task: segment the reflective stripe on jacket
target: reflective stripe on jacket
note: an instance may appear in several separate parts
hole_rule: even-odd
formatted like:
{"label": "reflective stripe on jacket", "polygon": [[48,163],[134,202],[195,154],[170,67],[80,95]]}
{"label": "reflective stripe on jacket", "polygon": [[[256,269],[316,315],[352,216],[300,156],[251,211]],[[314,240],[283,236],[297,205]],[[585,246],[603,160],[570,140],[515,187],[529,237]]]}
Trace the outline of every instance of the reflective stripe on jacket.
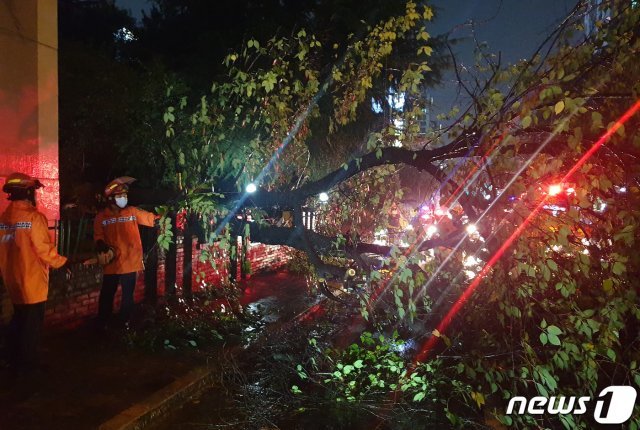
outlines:
{"label": "reflective stripe on jacket", "polygon": [[138,225],[152,227],[154,223],[154,214],[129,205],[123,209],[115,210],[110,207],[98,212],[94,222],[94,241],[102,240],[115,249],[115,259],[104,267],[104,274],[121,274],[139,271],[143,269],[143,250]]}
{"label": "reflective stripe on jacket", "polygon": [[47,300],[48,293],[49,267],[58,268],[64,265],[67,259],[58,254],[49,234],[47,220],[44,214],[40,213],[29,201],[15,201],[10,203],[6,210],[0,217],[0,274],[13,304],[30,304],[39,303]]}

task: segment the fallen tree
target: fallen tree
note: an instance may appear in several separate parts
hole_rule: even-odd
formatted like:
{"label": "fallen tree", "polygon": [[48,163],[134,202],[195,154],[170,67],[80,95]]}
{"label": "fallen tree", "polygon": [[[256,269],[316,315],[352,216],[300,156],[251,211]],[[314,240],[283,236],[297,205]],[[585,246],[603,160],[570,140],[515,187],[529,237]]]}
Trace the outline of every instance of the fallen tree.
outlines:
{"label": "fallen tree", "polygon": [[[634,280],[640,272],[640,258],[637,254],[640,192],[639,81],[640,9],[625,0],[596,5],[580,1],[531,58],[510,66],[478,45],[479,63],[474,74],[453,62],[461,92],[469,102],[466,108],[450,113],[446,127],[425,131],[418,125],[427,106],[421,83],[429,75],[430,39],[423,25],[431,16],[430,8],[409,2],[403,14],[367,27],[366,31],[334,46],[299,29],[289,37],[260,42],[250,39],[240,51],[227,56],[228,81],[217,82],[193,109],[179,94],[163,113],[167,139],[161,145],[173,167],[167,174],[187,195],[180,208],[199,214],[209,229],[211,243],[248,233],[253,241],[287,245],[304,251],[321,276],[343,277],[348,265],[355,262],[365,274],[370,286],[392,294],[395,313],[388,325],[434,313],[447,315],[431,339],[443,339],[443,345],[430,340],[416,357],[425,362],[435,355],[458,357],[442,369],[456,383],[456,410],[443,401],[452,424],[466,424],[460,416],[481,410],[508,425],[589,427],[590,419],[577,416],[508,416],[500,406],[501,398],[556,394],[596,396],[607,384],[640,384],[638,369],[638,285]],[[372,243],[377,228],[389,228],[394,210],[409,199],[416,209],[426,202],[444,208],[441,215],[430,214],[429,222],[436,230],[408,230],[406,245]],[[456,298],[451,312],[436,296],[433,308],[421,301],[434,283]],[[415,50],[401,68],[384,66],[399,46],[410,46]],[[293,226],[280,227],[261,220],[276,211],[293,211]],[[315,232],[303,227],[302,208],[315,205],[320,221]],[[364,253],[383,255],[383,268],[367,267],[362,262]],[[585,18],[595,23],[593,32],[584,31]],[[320,206],[317,195],[328,192],[329,201]],[[387,100],[403,95],[403,108]],[[250,182],[257,187],[253,193],[244,192]],[[248,209],[258,221],[248,223]],[[375,291],[365,291],[368,299],[377,297]],[[423,182],[428,191],[417,193]]]}

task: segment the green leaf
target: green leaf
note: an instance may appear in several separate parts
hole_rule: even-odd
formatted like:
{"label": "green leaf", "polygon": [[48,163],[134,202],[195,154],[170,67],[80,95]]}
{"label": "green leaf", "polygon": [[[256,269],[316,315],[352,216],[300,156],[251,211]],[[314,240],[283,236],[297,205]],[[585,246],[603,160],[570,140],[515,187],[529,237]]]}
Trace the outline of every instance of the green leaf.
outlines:
{"label": "green leaf", "polygon": [[522,120],[521,124],[523,129],[524,129],[528,128],[531,124],[532,123],[532,119],[531,116],[527,115]]}
{"label": "green leaf", "polygon": [[535,384],[539,394],[542,396],[547,397],[549,397],[549,394],[547,390],[542,384],[538,383]]}
{"label": "green leaf", "polygon": [[549,333],[548,336],[549,343],[556,346],[560,346],[561,344],[561,342],[557,335]]}
{"label": "green leaf", "polygon": [[613,264],[612,271],[613,273],[617,275],[621,275],[626,271],[626,267],[624,263],[617,261]]}
{"label": "green leaf", "polygon": [[561,113],[564,109],[565,108],[565,104],[564,101],[561,100],[556,103],[554,107],[554,112],[555,110],[556,115]]}
{"label": "green leaf", "polygon": [[513,424],[513,420],[510,416],[506,415],[501,415],[503,416],[499,416],[498,419],[501,423],[507,426],[511,426]]}
{"label": "green leaf", "polygon": [[419,392],[414,395],[413,400],[414,402],[418,402],[424,399],[425,397],[425,392]]}
{"label": "green leaf", "polygon": [[363,367],[363,361],[361,360],[356,360],[353,365],[354,368],[359,369]]}
{"label": "green leaf", "polygon": [[594,111],[591,115],[591,120],[592,118],[591,125],[592,129],[598,129],[603,127],[602,116],[599,112]]}
{"label": "green leaf", "polygon": [[544,368],[539,368],[539,372],[548,388],[553,391],[557,388],[557,382],[553,376],[549,371],[548,369]]}
{"label": "green leaf", "polygon": [[548,325],[547,331],[550,335],[551,334],[557,335],[562,334],[562,330],[556,326],[554,325],[550,325],[549,327]]}
{"label": "green leaf", "polygon": [[545,345],[548,343],[548,338],[546,333],[541,333],[539,337],[542,344]]}

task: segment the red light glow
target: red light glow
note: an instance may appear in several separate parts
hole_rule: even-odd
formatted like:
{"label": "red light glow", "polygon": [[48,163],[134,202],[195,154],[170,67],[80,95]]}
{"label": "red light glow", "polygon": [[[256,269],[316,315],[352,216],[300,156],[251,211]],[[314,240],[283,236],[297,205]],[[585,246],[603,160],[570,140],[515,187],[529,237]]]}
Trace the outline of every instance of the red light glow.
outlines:
{"label": "red light glow", "polygon": [[[459,311],[481,282],[510,246],[520,235],[540,211],[546,203],[548,197],[544,196],[543,198],[527,217],[506,240],[500,247],[465,290],[437,326],[438,333],[444,333],[451,323]],[[592,155],[632,116],[640,109],[640,101],[636,101],[614,124],[611,128],[601,136],[598,140],[572,167],[563,178],[563,182],[566,182],[577,170],[581,168]],[[437,344],[439,337],[434,335],[424,342],[419,352],[415,357],[411,371],[412,372],[418,362],[424,362]],[[552,195],[550,186],[549,195]]]}

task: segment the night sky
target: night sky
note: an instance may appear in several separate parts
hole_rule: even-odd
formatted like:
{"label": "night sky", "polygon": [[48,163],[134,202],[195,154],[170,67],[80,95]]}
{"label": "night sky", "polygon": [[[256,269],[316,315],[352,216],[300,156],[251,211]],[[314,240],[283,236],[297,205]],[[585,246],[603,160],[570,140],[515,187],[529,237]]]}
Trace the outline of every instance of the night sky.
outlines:
{"label": "night sky", "polygon": [[[427,29],[433,36],[451,31],[451,38],[464,39],[454,48],[460,64],[472,63],[473,42],[471,38],[471,26],[463,24],[474,21],[477,40],[487,42],[493,52],[501,52],[503,64],[512,63],[520,59],[527,58],[532,54],[545,37],[575,4],[576,0],[436,0],[431,2],[436,11],[436,16]],[[447,111],[452,104],[464,103],[464,100],[456,100],[453,88],[457,86],[453,80],[454,76],[449,76],[451,81],[445,80],[441,87],[432,91],[437,111]],[[116,5],[130,11],[134,17],[141,19],[141,10],[149,10],[149,0],[116,0]]]}
{"label": "night sky", "polygon": [[[476,38],[480,41],[487,42],[491,52],[501,52],[503,64],[513,63],[521,59],[529,58],[554,27],[558,24],[578,1],[574,0],[436,0],[431,3],[436,9],[436,16],[427,30],[434,35],[445,33],[451,31],[451,38],[458,38],[463,40],[453,48],[460,65],[472,63],[474,43],[472,39],[472,26],[463,24],[475,21]],[[434,100],[439,111],[447,111],[451,104],[460,104],[460,100],[456,101],[454,89],[458,87],[451,73],[449,82],[445,81],[440,88],[433,91]]]}
{"label": "night sky", "polygon": [[[478,39],[487,41],[492,48],[502,51],[505,59],[512,61],[531,53],[536,45],[543,39],[545,34],[576,4],[576,0],[436,0],[431,2],[436,10],[436,18],[428,27],[428,31],[435,35],[456,28],[452,36],[463,37],[469,35],[469,28],[459,26],[470,20],[477,21]],[[149,0],[115,0],[116,5],[130,11],[132,15],[138,19],[142,17],[141,10],[149,10]]]}

